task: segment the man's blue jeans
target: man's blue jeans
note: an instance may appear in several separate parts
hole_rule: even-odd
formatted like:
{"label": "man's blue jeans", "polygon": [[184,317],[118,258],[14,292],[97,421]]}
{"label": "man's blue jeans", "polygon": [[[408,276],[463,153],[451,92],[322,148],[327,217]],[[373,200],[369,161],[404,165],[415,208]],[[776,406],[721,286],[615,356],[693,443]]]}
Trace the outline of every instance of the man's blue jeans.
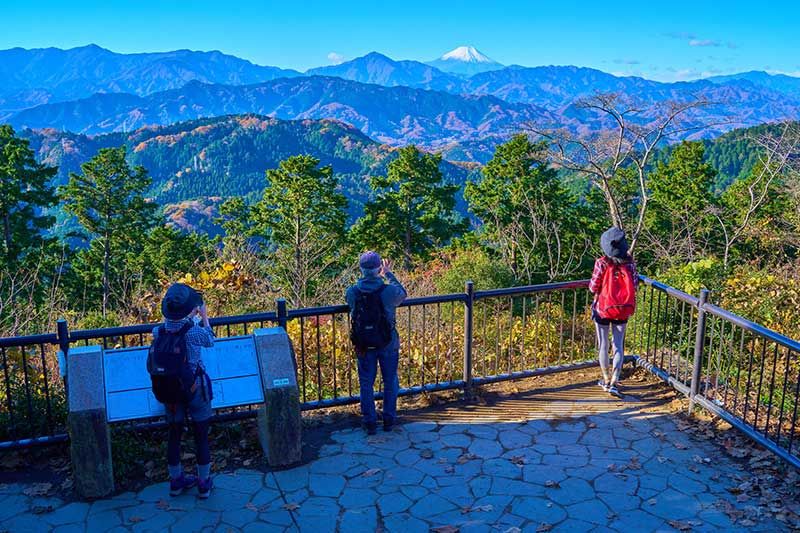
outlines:
{"label": "man's blue jeans", "polygon": [[360,403],[364,424],[374,424],[377,420],[374,398],[374,386],[378,365],[380,366],[383,383],[383,423],[394,424],[396,417],[396,407],[399,382],[397,373],[399,357],[399,340],[396,335],[391,343],[385,348],[378,350],[368,350],[365,355],[357,358],[360,389]]}

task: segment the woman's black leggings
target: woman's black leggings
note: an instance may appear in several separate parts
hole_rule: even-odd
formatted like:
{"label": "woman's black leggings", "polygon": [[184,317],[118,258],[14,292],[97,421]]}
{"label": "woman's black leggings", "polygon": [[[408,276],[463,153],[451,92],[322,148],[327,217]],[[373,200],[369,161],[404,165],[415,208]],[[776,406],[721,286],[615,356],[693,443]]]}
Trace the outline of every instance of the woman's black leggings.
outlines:
{"label": "woman's black leggings", "polygon": [[[208,438],[209,424],[208,420],[201,422],[193,422],[193,427],[196,450],[197,465],[205,465],[210,463],[210,454]],[[167,457],[169,465],[176,465],[180,464],[180,449],[183,424],[169,424]]]}

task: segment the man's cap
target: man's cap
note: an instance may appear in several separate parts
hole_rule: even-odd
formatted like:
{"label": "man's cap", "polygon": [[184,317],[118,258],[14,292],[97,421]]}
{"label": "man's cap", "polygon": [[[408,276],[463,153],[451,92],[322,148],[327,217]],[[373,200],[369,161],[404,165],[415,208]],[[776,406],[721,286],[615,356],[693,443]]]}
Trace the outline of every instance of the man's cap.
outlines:
{"label": "man's cap", "polygon": [[179,320],[186,317],[197,307],[201,306],[203,302],[201,294],[190,286],[182,283],[173,283],[167,290],[162,300],[161,306],[164,317],[171,320]]}
{"label": "man's cap", "polygon": [[373,251],[367,251],[360,256],[359,265],[361,268],[368,269],[375,269],[381,267],[381,258],[379,254]]}

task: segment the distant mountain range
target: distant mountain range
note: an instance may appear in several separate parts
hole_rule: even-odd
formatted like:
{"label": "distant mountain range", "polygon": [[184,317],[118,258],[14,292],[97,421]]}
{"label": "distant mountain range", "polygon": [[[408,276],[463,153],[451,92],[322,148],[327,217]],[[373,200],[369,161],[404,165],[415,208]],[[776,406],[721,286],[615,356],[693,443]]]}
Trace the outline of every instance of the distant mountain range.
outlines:
{"label": "distant mountain range", "polygon": [[305,73],[259,65],[219,52],[180,51],[148,54],[118,54],[93,45],[69,50],[50,49],[0,51],[0,120],[20,128],[53,128],[87,134],[132,131],[145,127],[230,114],[253,113],[284,119],[333,119],[350,124],[380,143],[395,145],[417,143],[428,149],[442,150],[446,158],[484,162],[496,144],[532,122],[546,126],[567,128],[576,133],[589,134],[608,125],[574,106],[575,100],[599,92],[622,92],[641,102],[687,101],[700,97],[715,102],[713,106],[693,111],[689,119],[698,124],[715,124],[700,134],[710,138],[736,127],[800,118],[800,78],[753,72],[681,83],[663,83],[636,77],[619,77],[594,69],[569,66],[503,66],[471,47],[460,47],[427,64],[419,61],[397,61],[375,52],[338,65],[312,69]]}
{"label": "distant mountain range", "polygon": [[260,66],[239,58],[216,51],[202,52],[183,50],[159,53],[118,54],[95,45],[65,50],[56,48],[30,49],[15,48],[0,51],[0,111],[19,110],[41,104],[84,98],[96,93],[128,93],[142,95],[178,88],[193,80],[210,83],[241,84],[259,83],[282,77],[297,76],[299,72],[268,66]]}
{"label": "distant mountain range", "polygon": [[513,133],[526,121],[546,119],[551,123],[558,123],[558,116],[535,106],[510,103],[491,96],[460,95],[402,87],[388,87],[359,83],[338,78],[313,76],[276,80],[262,84],[241,86],[204,84],[194,81],[179,89],[157,93],[142,97],[126,94],[98,94],[82,100],[40,106],[20,112],[7,119],[16,128],[52,128],[88,134],[130,131],[149,125],[165,125],[180,121],[238,113],[257,113],[283,119],[317,119],[332,118],[352,125],[379,142],[397,145],[416,143],[433,148],[445,144]]}

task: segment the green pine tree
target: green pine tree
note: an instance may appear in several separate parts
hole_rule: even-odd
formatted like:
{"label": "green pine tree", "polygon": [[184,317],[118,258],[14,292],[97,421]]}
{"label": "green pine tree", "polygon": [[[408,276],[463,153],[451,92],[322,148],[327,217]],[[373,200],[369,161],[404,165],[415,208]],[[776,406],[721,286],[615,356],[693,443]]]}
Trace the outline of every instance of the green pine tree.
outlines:
{"label": "green pine tree", "polygon": [[126,160],[126,148],[102,148],[96,156],[81,166],[81,174],[71,173],[68,184],[61,189],[64,208],[67,212],[75,216],[91,240],[90,248],[84,252],[84,261],[78,261],[73,267],[78,266],[84,269],[80,277],[91,284],[99,279],[102,302],[101,307],[104,317],[109,309],[112,286],[120,287],[125,280],[123,275],[125,255],[141,249],[149,229],[156,224],[156,205],[146,200],[144,193],[152,181],[143,167],[130,168]]}
{"label": "green pine tree", "polygon": [[424,153],[412,145],[400,149],[398,157],[388,164],[388,175],[373,178],[370,185],[375,194],[375,199],[365,204],[363,217],[358,220],[353,229],[354,240],[363,248],[370,248],[391,256],[401,255],[405,269],[411,269],[415,258],[426,258],[432,249],[446,244],[452,239],[462,234],[468,228],[468,221],[455,211],[458,185],[445,185],[440,167],[441,155]]}
{"label": "green pine tree", "polygon": [[324,299],[328,283],[340,270],[342,260],[346,252],[346,219],[347,199],[339,191],[339,182],[330,166],[319,167],[320,160],[308,155],[291,156],[280,163],[277,169],[268,170],[266,174],[268,184],[261,199],[249,210],[253,220],[247,221],[247,210],[242,202],[232,202],[226,212],[237,217],[238,224],[230,227],[246,229],[250,225],[249,235],[261,237],[268,244],[269,263],[278,284],[284,289],[291,304],[295,306],[310,305]]}
{"label": "green pine tree", "polygon": [[44,166],[38,163],[28,141],[17,137],[10,125],[0,125],[0,225],[2,229],[2,239],[0,243],[0,253],[7,269],[18,267],[30,252],[41,248],[47,241],[42,233],[54,223],[54,218],[44,214],[42,210],[55,205],[57,198],[50,182],[57,172],[57,168]]}

